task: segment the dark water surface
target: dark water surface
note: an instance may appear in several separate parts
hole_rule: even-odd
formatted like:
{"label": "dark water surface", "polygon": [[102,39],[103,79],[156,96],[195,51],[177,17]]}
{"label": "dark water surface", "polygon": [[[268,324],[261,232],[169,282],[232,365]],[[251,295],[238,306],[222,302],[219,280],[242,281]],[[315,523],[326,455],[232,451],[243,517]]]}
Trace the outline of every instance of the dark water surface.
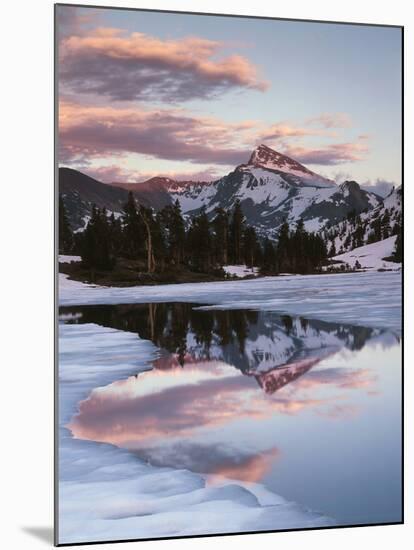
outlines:
{"label": "dark water surface", "polygon": [[202,310],[196,304],[165,303],[105,306],[61,307],[61,322],[92,323],[137,333],[140,338],[151,340],[160,350],[160,357],[153,362],[153,369],[95,390],[79,406],[79,411],[69,425],[74,437],[111,443],[131,450],[155,465],[183,468],[209,475],[208,482],[215,483],[224,477],[247,482],[259,482],[277,494],[332,517],[342,525],[401,521],[401,354],[399,337],[390,331],[312,320],[275,313],[244,310]]}

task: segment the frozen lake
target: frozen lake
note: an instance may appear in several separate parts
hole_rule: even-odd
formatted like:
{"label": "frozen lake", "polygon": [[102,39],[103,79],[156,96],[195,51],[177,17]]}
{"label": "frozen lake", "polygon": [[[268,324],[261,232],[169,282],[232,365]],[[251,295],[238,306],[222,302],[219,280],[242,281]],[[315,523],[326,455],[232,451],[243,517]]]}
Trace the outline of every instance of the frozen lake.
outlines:
{"label": "frozen lake", "polygon": [[348,323],[366,326],[376,326],[401,331],[401,272],[371,272],[341,274],[269,277],[247,280],[206,283],[127,287],[98,287],[69,280],[65,274],[59,274],[59,305],[123,304],[157,302],[190,302],[220,306],[226,309],[236,308],[271,310],[343,323]]}
{"label": "frozen lake", "polygon": [[[230,283],[119,289],[101,289],[65,280],[61,288],[60,322],[61,540],[70,542],[83,533],[85,539],[139,538],[213,532],[229,532],[317,526],[398,522],[401,518],[401,401],[400,274],[378,273],[366,278],[358,275],[276,278]],[[154,480],[150,490],[140,487],[149,470]],[[175,490],[165,496],[165,472]],[[90,518],[84,516],[99,503]],[[165,300],[156,302],[161,293]]]}

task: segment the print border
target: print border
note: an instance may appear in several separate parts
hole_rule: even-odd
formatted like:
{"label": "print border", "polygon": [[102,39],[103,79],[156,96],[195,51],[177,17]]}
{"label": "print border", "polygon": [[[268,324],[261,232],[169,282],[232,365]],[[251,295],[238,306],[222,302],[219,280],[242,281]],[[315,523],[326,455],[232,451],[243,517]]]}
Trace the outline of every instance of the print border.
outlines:
{"label": "print border", "polygon": [[[405,277],[404,260],[405,241],[404,232],[404,89],[405,82],[404,63],[405,58],[404,45],[404,25],[356,22],[278,17],[238,14],[215,13],[112,6],[104,6],[88,4],[54,3],[54,23],[54,104],[53,108],[54,124],[54,274],[54,477],[54,547],[81,546],[104,544],[114,544],[124,542],[137,542],[233,536],[240,535],[252,535],[269,533],[314,531],[397,525],[404,524],[404,503],[405,499],[404,478],[404,452],[405,448],[404,435],[405,426],[404,409],[404,284]],[[58,384],[58,357],[59,353],[58,340],[58,273],[59,269],[58,260],[58,111],[58,52],[57,29],[57,10],[59,6],[69,7],[141,12],[182,15],[194,15],[210,17],[219,17],[266,20],[306,23],[310,23],[372,27],[380,27],[400,29],[401,33],[401,138],[402,214],[403,225],[402,238],[402,247],[403,253],[401,273],[402,277],[401,354],[401,456],[401,482],[402,486],[401,497],[401,521],[393,522],[314,527],[296,528],[250,531],[237,531],[229,533],[211,533],[205,534],[106,540],[107,541],[82,541],[74,543],[59,543],[59,461],[58,428],[59,407]]]}

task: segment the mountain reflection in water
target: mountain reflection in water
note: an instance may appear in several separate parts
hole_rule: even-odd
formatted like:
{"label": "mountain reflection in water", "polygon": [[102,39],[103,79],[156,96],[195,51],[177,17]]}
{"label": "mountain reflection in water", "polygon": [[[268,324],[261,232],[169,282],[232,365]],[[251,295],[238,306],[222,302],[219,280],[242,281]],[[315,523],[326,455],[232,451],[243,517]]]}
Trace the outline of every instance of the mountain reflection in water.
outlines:
{"label": "mountain reflection in water", "polygon": [[268,393],[272,393],[303,374],[325,357],[344,348],[351,350],[361,350],[369,340],[373,339],[398,343],[398,337],[384,330],[312,320],[269,312],[246,310],[210,310],[197,309],[197,305],[184,303],[164,303],[160,304],[134,304],[130,305],[62,307],[61,318],[68,323],[95,323],[103,326],[137,333],[140,338],[151,340],[161,351],[161,357],[153,363],[154,368],[164,370],[172,369],[178,366],[184,367],[202,361],[220,360],[238,369],[244,374],[255,377],[261,387]]}
{"label": "mountain reflection in water", "polygon": [[[184,468],[210,475],[210,482],[223,477],[249,482],[261,482],[277,492],[315,507],[346,522],[354,521],[352,500],[365,483],[373,520],[380,521],[376,497],[369,500],[377,479],[370,479],[369,465],[353,464],[353,458],[344,463],[345,450],[339,453],[342,445],[353,446],[376,461],[379,439],[367,449],[363,447],[367,428],[357,419],[370,413],[370,400],[383,394],[385,380],[380,367],[387,354],[399,349],[399,337],[389,331],[320,321],[260,311],[199,309],[196,304],[165,303],[104,306],[61,307],[61,321],[69,323],[93,323],[138,334],[140,338],[151,340],[160,350],[160,356],[153,363],[153,369],[95,390],[79,406],[79,410],[68,426],[76,438],[105,442],[129,449],[155,465]],[[333,482],[325,469],[318,479],[317,468],[325,462],[345,475],[343,493],[351,492],[348,502],[325,504],[332,496],[332,483],[341,484],[335,472]],[[358,481],[353,495],[349,479],[357,468],[364,473],[364,482]],[[377,413],[370,420],[373,424],[381,421]],[[348,433],[349,423],[353,423],[353,432]],[[388,444],[392,445],[392,436],[388,435]],[[332,443],[325,449],[325,441]],[[310,469],[304,464],[314,464]]]}

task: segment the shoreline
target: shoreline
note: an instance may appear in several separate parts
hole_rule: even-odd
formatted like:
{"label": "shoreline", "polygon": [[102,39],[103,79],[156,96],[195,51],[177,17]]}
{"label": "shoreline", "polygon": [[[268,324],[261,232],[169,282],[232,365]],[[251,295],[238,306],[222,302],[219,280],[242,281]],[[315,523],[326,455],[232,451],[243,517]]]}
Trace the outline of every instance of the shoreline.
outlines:
{"label": "shoreline", "polygon": [[[244,277],[232,276],[222,278],[211,276],[203,276],[203,274],[194,274],[195,279],[177,281],[173,280],[158,281],[149,279],[128,281],[121,282],[119,281],[110,281],[104,280],[105,284],[89,281],[83,277],[77,277],[72,273],[59,269],[59,274],[67,275],[69,280],[88,285],[93,285],[102,287],[115,288],[148,287],[153,287],[169,285],[201,284],[206,283],[218,283],[254,280],[262,280],[270,277],[274,278],[295,277],[306,277],[363,273],[377,273],[390,272],[395,273],[402,272],[401,266],[397,268],[366,269],[335,271],[329,271],[327,268],[317,272],[304,274],[298,273],[286,273],[255,275],[248,275]],[[60,269],[63,263],[59,263]]]}
{"label": "shoreline", "polygon": [[296,315],[328,321],[340,322],[377,328],[387,328],[401,334],[401,272],[369,272],[365,273],[331,274],[320,275],[265,277],[258,279],[237,280],[209,283],[189,283],[165,285],[124,287],[103,287],[70,280],[66,274],[59,274],[59,307],[85,305],[172,302],[190,302],[212,307],[232,309],[244,309],[278,311],[285,314]]}

